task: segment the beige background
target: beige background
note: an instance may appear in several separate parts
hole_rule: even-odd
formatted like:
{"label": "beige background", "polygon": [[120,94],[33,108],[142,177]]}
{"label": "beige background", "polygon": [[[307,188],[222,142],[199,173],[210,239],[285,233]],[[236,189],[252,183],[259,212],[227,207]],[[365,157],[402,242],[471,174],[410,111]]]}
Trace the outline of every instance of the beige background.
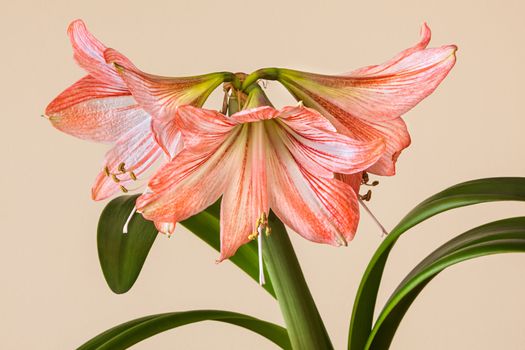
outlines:
{"label": "beige background", "polygon": [[[2,241],[0,258],[1,280],[0,338],[3,349],[71,349],[112,325],[150,313],[200,308],[230,309],[281,323],[280,311],[271,298],[230,263],[213,264],[218,254],[180,227],[172,240],[158,239],[133,290],[119,297],[108,290],[98,265],[95,236],[98,217],[105,203],[91,202],[89,190],[107,147],[74,139],[53,129],[46,120],[39,118],[49,100],[84,74],[74,63],[65,30],[71,20],[81,17],[103,42],[122,51],[147,72],[178,76],[225,70],[249,72],[263,66],[281,66],[332,74],[383,61],[417,41],[420,24],[427,20],[433,31],[433,45],[458,44],[458,64],[436,93],[405,116],[413,137],[413,145],[398,161],[398,176],[382,180],[371,206],[389,229],[412,207],[431,194],[460,181],[482,177],[525,174],[524,110],[525,50],[525,8],[520,1],[327,1],[323,2],[289,1],[185,1],[147,2],[91,1],[50,1],[4,1],[0,15],[2,123],[0,143],[2,196],[0,215]],[[525,280],[523,271],[525,255],[493,256],[465,263],[444,272],[427,287],[406,316],[391,349],[523,349],[525,345]],[[312,244],[294,235],[293,240],[313,293],[337,349],[345,348],[349,316],[359,278],[380,239],[377,229],[365,215],[356,238],[346,250]],[[501,203],[457,210],[431,220],[408,233],[392,252],[379,298],[382,304],[408,270],[441,243],[477,224],[524,213],[522,203]],[[274,348],[268,341],[239,328],[215,323],[203,323],[165,333],[137,345],[135,349],[219,349]],[[269,83],[269,93],[280,105],[291,101],[275,83]]]}

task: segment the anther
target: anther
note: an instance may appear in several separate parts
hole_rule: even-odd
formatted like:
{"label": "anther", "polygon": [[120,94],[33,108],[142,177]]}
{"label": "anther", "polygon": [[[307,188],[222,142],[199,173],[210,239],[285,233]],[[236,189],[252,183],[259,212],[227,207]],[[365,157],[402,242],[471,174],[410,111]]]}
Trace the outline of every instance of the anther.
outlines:
{"label": "anther", "polygon": [[121,162],[118,167],[118,169],[121,173],[125,173],[126,172],[125,167],[125,163],[123,162]]}
{"label": "anther", "polygon": [[121,185],[120,186],[120,190],[124,193],[128,193],[128,189]]}
{"label": "anther", "polygon": [[369,189],[366,194],[362,195],[359,195],[359,198],[364,201],[370,201],[372,193],[371,189],[370,191]]}
{"label": "anther", "polygon": [[106,166],[105,165],[104,171],[107,177],[108,176],[109,177],[110,176],[110,172],[108,167]]}
{"label": "anther", "polygon": [[137,179],[137,178],[134,172],[132,171],[130,171],[129,174],[132,180],[136,181]]}
{"label": "anther", "polygon": [[111,176],[112,180],[116,183],[119,183],[120,181],[120,180],[115,174],[111,174]]}
{"label": "anther", "polygon": [[362,177],[362,182],[363,184],[367,184],[369,180],[369,176],[367,172],[363,172]]}
{"label": "anther", "polygon": [[379,183],[380,182],[376,180],[371,183],[369,183],[369,176],[367,172],[363,172],[362,177],[361,184],[364,185],[373,187],[378,185]]}

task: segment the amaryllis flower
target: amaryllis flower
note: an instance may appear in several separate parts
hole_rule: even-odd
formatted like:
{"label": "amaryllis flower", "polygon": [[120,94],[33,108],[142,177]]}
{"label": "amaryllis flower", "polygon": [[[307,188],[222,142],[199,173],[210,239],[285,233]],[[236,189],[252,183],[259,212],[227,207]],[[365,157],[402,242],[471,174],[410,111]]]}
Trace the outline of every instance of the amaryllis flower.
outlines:
{"label": "amaryllis flower", "polygon": [[350,174],[362,171],[377,161],[385,148],[382,138],[364,143],[338,133],[326,119],[314,110],[303,107],[289,107],[279,110],[266,106],[247,109],[227,117],[219,112],[187,106],[180,106],[170,120],[182,130],[185,148],[153,176],[148,185],[151,191],[140,196],[137,201],[137,207],[144,217],[155,221],[176,222],[183,220],[203,210],[214,202],[222,195],[221,210],[221,254],[219,260],[232,256],[238,248],[257,235],[270,209],[286,224],[305,238],[315,242],[343,245],[354,237],[357,225],[359,214],[356,194],[350,186],[334,178],[334,173]]}
{"label": "amaryllis flower", "polygon": [[[92,35],[81,20],[76,20],[69,25],[68,32],[73,48],[75,61],[89,74],[68,88],[52,101],[46,109],[45,115],[57,129],[82,139],[115,144],[107,153],[101,170],[96,179],[92,189],[92,197],[96,200],[105,199],[120,190],[127,192],[126,186],[147,170],[163,153],[156,141],[151,130],[151,117],[136,101],[113,64],[107,64],[103,54],[108,48]],[[173,105],[192,104],[200,106],[214,89],[223,82],[226,73],[218,73],[188,78],[167,78],[150,75],[141,72],[125,57],[113,51],[113,55],[118,55],[121,64],[148,77],[152,88],[165,91],[164,97]],[[171,152],[165,151],[172,155],[181,148],[174,138]]]}
{"label": "amaryllis flower", "polygon": [[361,68],[346,74],[333,76],[309,73],[286,69],[269,69],[265,71],[278,80],[299,100],[303,101],[304,105],[318,110],[333,123],[338,131],[359,140],[364,141],[384,137],[386,144],[385,151],[381,158],[366,171],[380,175],[393,175],[395,171],[395,163],[402,150],[410,145],[410,137],[406,126],[401,116],[434,91],[455,64],[455,53],[458,47],[451,45],[434,48],[427,48],[431,35],[429,28],[425,23],[421,30],[421,40],[416,45],[403,51],[390,60],[382,64]]}

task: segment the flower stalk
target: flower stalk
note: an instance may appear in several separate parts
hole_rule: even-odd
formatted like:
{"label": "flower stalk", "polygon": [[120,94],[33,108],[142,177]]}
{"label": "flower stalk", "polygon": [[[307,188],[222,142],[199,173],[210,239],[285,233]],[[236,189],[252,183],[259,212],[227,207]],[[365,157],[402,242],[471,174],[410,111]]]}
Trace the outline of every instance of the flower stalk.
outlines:
{"label": "flower stalk", "polygon": [[270,212],[269,219],[269,225],[272,230],[272,234],[265,238],[264,260],[266,268],[272,282],[288,332],[293,349],[307,350],[312,349],[320,350],[333,348],[327,332],[309,289],[305,279],[284,225],[274,214]]}

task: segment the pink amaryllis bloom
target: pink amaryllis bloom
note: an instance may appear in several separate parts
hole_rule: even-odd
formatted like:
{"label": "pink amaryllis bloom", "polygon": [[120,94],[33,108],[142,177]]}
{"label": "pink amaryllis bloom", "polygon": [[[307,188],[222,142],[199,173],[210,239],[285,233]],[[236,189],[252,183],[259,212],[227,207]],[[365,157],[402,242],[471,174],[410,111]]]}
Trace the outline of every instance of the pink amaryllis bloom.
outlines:
{"label": "pink amaryllis bloom", "polygon": [[222,196],[221,209],[221,252],[219,261],[232,256],[240,246],[256,236],[270,209],[287,225],[308,240],[336,245],[344,245],[355,235],[359,214],[357,197],[351,186],[334,178],[334,173],[350,174],[362,171],[376,162],[383,152],[385,143],[380,139],[367,142],[358,141],[337,132],[330,122],[313,109],[302,107],[289,107],[279,110],[266,106],[244,110],[227,117],[220,112],[181,105],[170,119],[182,132],[185,148],[153,176],[148,185],[151,191],[140,196],[137,201],[137,208],[146,219],[174,223],[185,219],[203,210]]}
{"label": "pink amaryllis bloom", "polygon": [[304,105],[316,109],[329,119],[339,132],[359,140],[364,141],[381,137],[386,141],[385,151],[379,160],[366,171],[379,175],[394,175],[396,161],[402,150],[409,146],[411,141],[407,128],[401,116],[434,91],[455,64],[455,53],[457,48],[454,44],[435,48],[427,48],[432,34],[425,23],[421,30],[421,39],[416,45],[403,51],[390,60],[380,65],[374,65],[358,69],[346,74],[333,76],[316,74],[284,69],[269,70],[297,99],[303,101]]}
{"label": "pink amaryllis bloom", "polygon": [[[163,153],[155,138],[151,128],[151,116],[138,104],[113,64],[107,64],[103,54],[108,48],[92,35],[81,20],[75,20],[70,25],[67,31],[73,47],[75,61],[89,74],[68,88],[52,101],[46,108],[45,115],[57,129],[79,138],[99,142],[115,144],[107,153],[101,170],[92,188],[92,197],[96,200],[101,200],[109,197],[120,190],[127,192],[127,185],[134,181],[150,167]],[[152,88],[165,91],[164,97],[170,100],[172,105],[194,104],[200,106],[214,89],[223,82],[226,73],[219,73],[187,78],[167,78],[155,76],[140,72],[127,58],[119,54],[119,60],[125,65],[146,76]],[[173,139],[171,155],[180,149],[177,139]]]}

